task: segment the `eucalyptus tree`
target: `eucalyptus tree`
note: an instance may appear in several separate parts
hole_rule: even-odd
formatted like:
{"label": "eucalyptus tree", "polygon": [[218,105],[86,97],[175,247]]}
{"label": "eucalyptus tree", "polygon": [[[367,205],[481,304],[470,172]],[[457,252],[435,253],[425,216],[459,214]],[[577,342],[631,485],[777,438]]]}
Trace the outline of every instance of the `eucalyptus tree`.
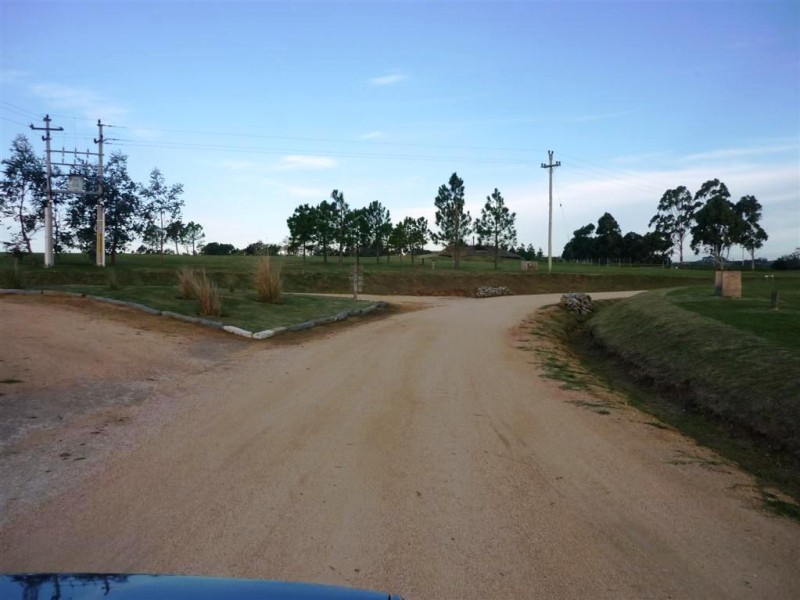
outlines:
{"label": "eucalyptus tree", "polygon": [[17,135],[12,142],[9,157],[2,160],[2,172],[3,178],[0,184],[0,215],[5,219],[9,219],[13,224],[9,226],[12,232],[10,240],[2,243],[8,249],[24,250],[27,254],[32,254],[31,239],[43,224],[47,190],[47,177],[44,161],[37,156],[25,135]]}
{"label": "eucalyptus tree", "polygon": [[696,210],[701,206],[701,202],[697,201],[685,186],[679,186],[676,188],[667,190],[663,195],[657,207],[657,213],[649,222],[650,227],[655,227],[655,231],[665,236],[671,241],[673,248],[678,251],[679,263],[683,263],[683,250],[685,238],[690,232]]}
{"label": "eucalyptus tree", "polygon": [[741,229],[739,233],[739,243],[750,253],[751,259],[751,269],[755,270],[755,251],[763,246],[763,244],[768,238],[767,234],[760,224],[762,213],[762,207],[755,196],[750,195],[742,196],[735,206],[735,210],[741,219]]}
{"label": "eucalyptus tree", "polygon": [[184,241],[187,245],[191,245],[191,249],[192,255],[196,255],[198,248],[202,245],[205,238],[205,234],[202,225],[201,225],[193,221],[191,221],[184,226]]}
{"label": "eucalyptus tree", "polygon": [[[125,251],[132,242],[142,233],[144,224],[143,205],[140,186],[132,180],[128,172],[128,157],[120,152],[113,152],[103,170],[103,198],[105,214],[105,251],[110,255],[111,265],[115,264],[117,255]],[[76,194],[71,197],[67,212],[69,225],[73,235],[73,245],[93,256],[96,241],[97,197],[93,195]],[[96,191],[97,172],[95,165],[86,165],[87,190]]]}
{"label": "eucalyptus tree", "polygon": [[695,223],[691,229],[691,246],[695,253],[699,253],[701,248],[709,253],[718,269],[723,269],[731,247],[739,242],[743,226],[743,221],[730,199],[730,194],[726,185],[715,178],[705,182],[695,196],[695,200],[702,204],[695,214]]}
{"label": "eucalyptus tree", "polygon": [[152,246],[156,247],[162,256],[164,253],[164,244],[168,236],[167,229],[173,222],[181,220],[181,214],[184,203],[181,197],[184,191],[182,184],[167,185],[163,175],[158,168],[154,168],[151,172],[148,185],[140,190],[144,200],[144,214],[146,222],[144,233],[145,240]]}

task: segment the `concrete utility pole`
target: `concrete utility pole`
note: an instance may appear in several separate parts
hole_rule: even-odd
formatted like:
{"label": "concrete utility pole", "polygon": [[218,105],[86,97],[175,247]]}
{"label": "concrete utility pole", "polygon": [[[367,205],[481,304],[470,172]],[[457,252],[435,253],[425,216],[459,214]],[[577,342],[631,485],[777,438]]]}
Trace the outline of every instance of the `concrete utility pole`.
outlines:
{"label": "concrete utility pole", "polygon": [[542,163],[540,167],[549,169],[549,211],[548,234],[548,272],[552,272],[552,201],[553,179],[553,168],[561,166],[560,160],[553,163],[553,150],[548,151],[549,164]]}
{"label": "concrete utility pole", "polygon": [[104,143],[103,130],[104,126],[98,118],[97,124],[99,131],[99,137],[93,141],[98,145],[98,195],[96,225],[96,265],[105,267],[105,240],[104,238],[105,224],[103,186],[103,141]]}
{"label": "concrete utility pole", "polygon": [[51,140],[50,131],[63,131],[62,127],[55,128],[50,126],[51,119],[47,114],[43,119],[45,123],[45,127],[35,127],[32,123],[29,127],[33,130],[39,130],[47,132],[42,138],[46,143],[47,183],[46,187],[47,199],[45,210],[45,254],[44,267],[50,267],[54,266],[53,214],[53,204],[51,154]]}

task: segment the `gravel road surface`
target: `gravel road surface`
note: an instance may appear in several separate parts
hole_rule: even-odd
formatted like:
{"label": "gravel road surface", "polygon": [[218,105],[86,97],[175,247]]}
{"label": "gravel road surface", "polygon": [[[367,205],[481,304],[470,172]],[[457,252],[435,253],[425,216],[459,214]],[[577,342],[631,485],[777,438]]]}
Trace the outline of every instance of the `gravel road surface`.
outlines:
{"label": "gravel road surface", "polygon": [[[559,296],[514,296],[482,300],[456,298],[407,300],[413,309],[263,344],[231,340],[199,328],[132,313],[87,314],[92,308],[26,299],[0,300],[0,378],[6,379],[0,398],[0,473],[5,501],[0,536],[0,571],[157,572],[310,581],[392,591],[411,599],[429,598],[800,598],[800,525],[761,511],[750,478],[673,431],[651,426],[652,418],[622,406],[605,414],[585,408],[593,399],[542,377],[533,353],[518,348],[519,323],[541,306],[556,302]],[[54,389],[72,400],[62,416]],[[28,371],[33,363],[49,374],[42,381]],[[26,407],[35,413],[36,426],[25,425]],[[128,394],[115,406],[114,394]]]}

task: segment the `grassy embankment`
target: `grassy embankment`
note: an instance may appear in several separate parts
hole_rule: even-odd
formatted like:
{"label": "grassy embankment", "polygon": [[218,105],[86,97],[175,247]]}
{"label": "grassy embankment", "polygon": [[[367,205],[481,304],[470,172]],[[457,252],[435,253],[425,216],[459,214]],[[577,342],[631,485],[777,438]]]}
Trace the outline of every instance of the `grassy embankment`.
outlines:
{"label": "grassy embankment", "polygon": [[[55,268],[44,269],[41,255],[25,256],[15,274],[15,262],[9,255],[0,255],[0,286],[71,291],[126,300],[189,315],[197,314],[197,304],[176,295],[177,272],[184,267],[204,270],[222,292],[222,322],[253,330],[275,327],[335,313],[357,305],[352,300],[287,296],[281,305],[256,303],[253,291],[253,273],[260,256],[119,255],[115,265],[97,269],[85,254],[57,254]],[[546,261],[539,264],[539,271],[522,272],[517,260],[501,261],[496,271],[491,259],[464,259],[460,270],[454,270],[450,259],[428,255],[411,262],[410,257],[361,258],[364,274],[364,293],[386,295],[447,295],[470,296],[481,286],[505,286],[517,294],[554,293],[569,291],[597,291],[663,288],[694,284],[709,276],[707,271],[681,270],[652,267],[598,266],[555,263],[553,273],[547,273]],[[340,265],[337,257],[330,257],[327,263],[320,257],[272,257],[282,270],[283,289],[291,293],[351,293],[349,274],[355,259],[348,257]]]}
{"label": "grassy embankment", "polygon": [[778,311],[771,310],[770,295],[774,282],[761,277],[745,279],[743,299],[725,299],[714,296],[711,280],[703,287],[653,291],[624,301],[605,303],[596,314],[576,326],[571,337],[572,346],[593,370],[600,372],[612,387],[623,390],[633,402],[752,472],[760,482],[765,503],[780,512],[800,518],[800,505],[780,500],[767,490],[771,485],[800,501],[800,274],[779,274],[780,305]]}
{"label": "grassy embankment", "polygon": [[[507,286],[516,294],[548,293],[570,291],[600,291],[634,289],[651,289],[695,284],[707,275],[707,271],[680,270],[655,267],[608,267],[555,263],[553,274],[547,273],[546,262],[540,263],[538,272],[521,272],[518,260],[501,261],[497,271],[489,259],[464,259],[460,271],[453,270],[451,260],[430,255],[416,258],[413,266],[409,257],[392,256],[388,263],[384,256],[379,263],[373,258],[361,258],[364,274],[364,293],[387,295],[400,294],[472,296],[479,286]],[[41,266],[41,254],[26,258],[20,263],[25,287],[47,287],[57,285],[106,285],[108,273],[112,271],[120,286],[168,286],[174,284],[176,271],[184,266],[203,269],[225,288],[231,280],[239,288],[247,287],[258,257],[242,256],[120,255],[116,265],[101,269],[93,266],[86,255],[67,254],[56,256],[56,267],[45,269]],[[340,266],[336,257],[330,257],[327,264],[319,257],[273,257],[282,268],[284,290],[297,293],[350,293],[349,272],[354,259],[348,256]],[[12,258],[0,254],[0,270],[8,275],[13,269]]]}

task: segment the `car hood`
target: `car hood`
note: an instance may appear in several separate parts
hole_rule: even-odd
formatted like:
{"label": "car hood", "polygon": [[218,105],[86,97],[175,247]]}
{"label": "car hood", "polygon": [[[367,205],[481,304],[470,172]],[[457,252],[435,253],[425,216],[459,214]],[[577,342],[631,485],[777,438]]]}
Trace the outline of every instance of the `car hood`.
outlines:
{"label": "car hood", "polygon": [[0,597],[4,600],[145,600],[215,600],[219,599],[246,600],[401,600],[399,596],[381,592],[326,585],[275,581],[165,575],[119,574],[70,574],[37,573],[33,574],[0,574]]}

